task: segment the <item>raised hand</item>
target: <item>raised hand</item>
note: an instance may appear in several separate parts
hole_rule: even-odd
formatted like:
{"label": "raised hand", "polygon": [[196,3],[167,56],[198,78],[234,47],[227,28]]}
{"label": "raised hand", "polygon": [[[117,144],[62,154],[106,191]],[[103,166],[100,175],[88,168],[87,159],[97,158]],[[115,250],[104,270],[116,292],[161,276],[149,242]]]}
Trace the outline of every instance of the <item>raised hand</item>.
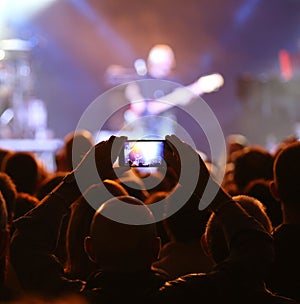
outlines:
{"label": "raised hand", "polygon": [[[78,185],[81,190],[86,190],[90,185],[99,183],[101,180],[108,179],[116,179],[118,173],[113,167],[114,164],[120,152],[127,137],[124,136],[120,137],[115,136],[111,136],[108,140],[102,141],[97,144],[88,151],[79,164],[74,170],[75,177]],[[129,169],[125,167],[121,169],[124,171]]]}
{"label": "raised hand", "polygon": [[165,154],[167,164],[173,168],[177,175],[179,183],[185,191],[192,195],[196,195],[199,199],[199,209],[202,210],[208,207],[213,208],[217,207],[223,202],[231,199],[229,195],[214,181],[205,163],[202,159],[199,153],[188,144],[182,141],[174,135],[165,137],[169,150]]}

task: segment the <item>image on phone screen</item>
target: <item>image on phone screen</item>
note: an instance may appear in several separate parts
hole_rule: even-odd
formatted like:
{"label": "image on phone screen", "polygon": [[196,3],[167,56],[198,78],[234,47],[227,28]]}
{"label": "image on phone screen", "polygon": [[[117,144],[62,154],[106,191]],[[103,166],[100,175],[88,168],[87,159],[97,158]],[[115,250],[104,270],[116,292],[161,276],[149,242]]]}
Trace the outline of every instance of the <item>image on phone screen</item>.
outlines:
{"label": "image on phone screen", "polygon": [[130,140],[125,142],[123,151],[121,159],[121,165],[127,165],[131,167],[159,167],[163,165],[164,145],[164,140]]}

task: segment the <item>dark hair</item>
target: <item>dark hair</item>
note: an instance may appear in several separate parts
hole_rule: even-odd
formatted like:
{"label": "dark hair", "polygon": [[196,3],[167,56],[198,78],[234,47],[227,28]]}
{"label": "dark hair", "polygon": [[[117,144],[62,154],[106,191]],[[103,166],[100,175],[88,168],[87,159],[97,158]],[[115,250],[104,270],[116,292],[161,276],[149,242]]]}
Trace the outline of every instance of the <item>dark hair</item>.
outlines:
{"label": "dark hair", "polygon": [[[217,264],[223,261],[228,257],[229,251],[223,231],[221,226],[218,222],[216,217],[214,213],[210,217],[207,224],[206,235],[206,239],[209,253]],[[257,221],[261,223],[267,232],[271,233],[272,229],[272,225],[270,220],[266,212],[265,207],[260,201],[252,197],[244,195],[233,196],[233,200],[237,202],[249,215],[254,217]]]}
{"label": "dark hair", "polygon": [[10,223],[11,222],[14,216],[15,208],[15,201],[17,193],[16,185],[14,183],[9,175],[3,172],[0,172],[0,191],[1,191],[6,204],[7,211],[8,215],[8,219]]}
{"label": "dark hair", "polygon": [[4,198],[1,191],[0,192],[0,231],[6,230],[7,229],[8,221],[8,217],[7,210]]}
{"label": "dark hair", "polygon": [[272,180],[273,176],[273,156],[265,149],[261,147],[257,146],[250,146],[252,147],[247,147],[234,153],[233,164],[234,162],[233,178],[238,188],[239,194],[242,194],[244,190],[248,183],[256,179],[260,179],[261,178],[267,180]]}
{"label": "dark hair", "polygon": [[16,186],[18,192],[24,192],[34,194],[35,191],[38,184],[39,178],[39,165],[36,157],[32,152],[28,152],[18,151],[20,152],[9,153],[3,160],[2,167],[4,172],[8,174],[12,179]]}
{"label": "dark hair", "polygon": [[259,200],[266,207],[266,211],[272,223],[273,227],[275,227],[282,223],[282,213],[280,203],[279,201],[275,199],[271,192],[270,187],[270,181],[268,181],[263,179],[259,179],[253,181],[249,183],[245,189],[244,194],[247,195],[251,196]]}
{"label": "dark hair", "polygon": [[40,201],[34,196],[28,193],[20,192],[22,193],[18,193],[16,197],[16,202],[14,219],[16,219],[24,215],[28,212],[35,207],[39,205]]}
{"label": "dark hair", "polygon": [[[8,223],[8,217],[6,205],[3,195],[2,194],[0,190],[0,241],[5,240],[5,236],[9,230]],[[1,289],[5,281],[6,267],[6,257],[5,255],[1,256],[0,254],[0,287]]]}
{"label": "dark hair", "polygon": [[278,189],[278,193],[282,202],[287,203],[295,203],[299,201],[300,193],[299,181],[300,173],[300,142],[296,142],[285,146],[278,154],[275,159],[274,164],[274,179]]}
{"label": "dark hair", "polygon": [[2,169],[2,164],[3,160],[6,156],[7,155],[11,153],[13,153],[13,151],[7,149],[1,148],[0,149],[0,166]]}
{"label": "dark hair", "polygon": [[66,174],[66,172],[56,172],[49,175],[42,181],[37,190],[35,194],[36,197],[40,200],[41,200],[47,195],[62,181]]}

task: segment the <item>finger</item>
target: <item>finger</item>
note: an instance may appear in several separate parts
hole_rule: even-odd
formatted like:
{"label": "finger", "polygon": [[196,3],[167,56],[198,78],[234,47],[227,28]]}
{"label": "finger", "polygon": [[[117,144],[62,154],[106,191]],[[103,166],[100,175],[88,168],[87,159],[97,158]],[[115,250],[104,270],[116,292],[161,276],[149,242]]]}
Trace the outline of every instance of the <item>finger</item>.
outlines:
{"label": "finger", "polygon": [[127,140],[127,137],[125,136],[118,137],[114,136],[112,139],[112,136],[109,140],[109,141],[111,145],[111,157],[113,162],[115,161],[118,156],[119,156],[122,149],[126,140]]}
{"label": "finger", "polygon": [[165,138],[166,141],[169,148],[173,154],[178,154],[178,149],[176,147],[180,146],[178,144],[178,137],[177,139],[175,135],[167,135]]}
{"label": "finger", "polygon": [[113,143],[116,138],[116,136],[115,135],[111,135],[109,139],[108,140],[109,143]]}

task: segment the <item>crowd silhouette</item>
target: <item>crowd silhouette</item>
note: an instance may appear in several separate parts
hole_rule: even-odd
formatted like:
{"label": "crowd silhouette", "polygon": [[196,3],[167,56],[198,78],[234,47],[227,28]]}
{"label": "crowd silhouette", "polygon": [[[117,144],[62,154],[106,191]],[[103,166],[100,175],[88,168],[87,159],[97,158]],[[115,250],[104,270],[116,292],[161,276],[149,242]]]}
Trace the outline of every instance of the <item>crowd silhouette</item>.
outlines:
{"label": "crowd silhouette", "polygon": [[[227,137],[228,152],[224,179],[219,184],[213,179],[208,160],[203,160],[201,154],[175,135],[166,135],[165,167],[147,171],[136,168],[115,166],[126,137],[112,136],[95,144],[92,134],[85,130],[70,133],[66,136],[64,146],[56,155],[57,172],[48,172],[35,154],[2,149],[0,167],[0,303],[118,303],[122,302],[139,303],[188,303],[196,301],[203,303],[296,303],[300,300],[299,260],[300,222],[299,188],[300,174],[300,141],[282,141],[275,152],[269,152],[265,148],[251,144],[241,134]],[[203,211],[198,208],[209,179],[217,193]],[[189,174],[196,180],[196,186],[191,190]],[[186,178],[180,178],[183,171],[182,162],[186,165]],[[91,169],[95,164],[98,174],[93,174]]]}

